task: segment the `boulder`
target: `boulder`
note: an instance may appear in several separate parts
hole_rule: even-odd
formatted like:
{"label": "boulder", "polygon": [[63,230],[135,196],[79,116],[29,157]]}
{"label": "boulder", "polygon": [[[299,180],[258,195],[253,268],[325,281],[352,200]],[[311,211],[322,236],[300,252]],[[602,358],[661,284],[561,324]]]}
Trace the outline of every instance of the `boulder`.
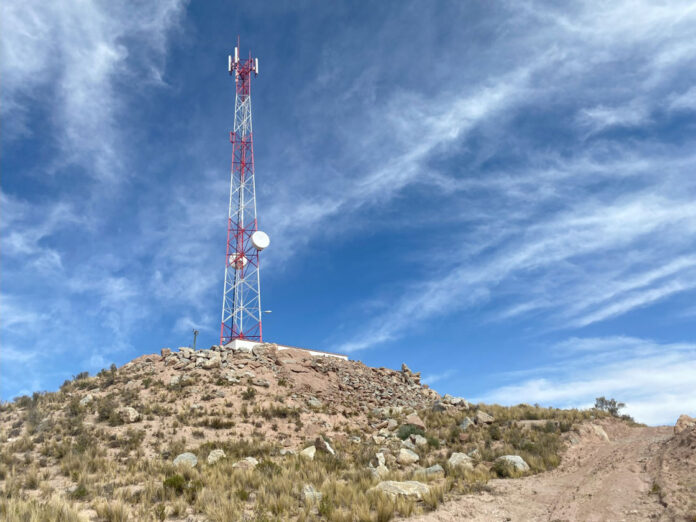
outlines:
{"label": "boulder", "polygon": [[182,466],[192,468],[197,465],[197,458],[194,454],[189,452],[184,453],[180,454],[173,460],[174,465],[178,466]]}
{"label": "boulder", "polygon": [[370,470],[372,474],[375,478],[381,479],[385,477],[389,474],[389,470],[385,465],[381,464],[375,467],[370,466]]}
{"label": "boulder", "polygon": [[253,457],[247,457],[237,462],[232,466],[233,468],[249,470],[254,469],[258,464],[258,460]]}
{"label": "boulder", "polygon": [[175,375],[170,378],[169,386],[175,386],[179,384],[181,379],[182,378],[178,375]]}
{"label": "boulder", "polygon": [[292,449],[285,448],[281,448],[283,449],[280,449],[279,453],[281,456],[292,455],[296,455],[296,451]]}
{"label": "boulder", "polygon": [[437,401],[431,406],[431,411],[436,412],[443,412],[447,410],[447,408],[442,402],[438,401]]}
{"label": "boulder", "polygon": [[476,424],[480,425],[483,424],[490,424],[494,422],[494,417],[479,409],[476,413],[474,420],[475,420]]}
{"label": "boulder", "polygon": [[322,437],[317,437],[315,441],[314,446],[316,449],[335,456],[335,451],[326,440]]}
{"label": "boulder", "polygon": [[416,481],[405,481],[401,482],[397,481],[382,481],[370,490],[382,493],[393,498],[401,497],[414,500],[420,500],[429,492],[429,488],[426,484]]}
{"label": "boulder", "polygon": [[323,405],[322,401],[313,396],[308,399],[307,398],[307,403],[310,407],[315,408],[321,408]]}
{"label": "boulder", "polygon": [[171,354],[172,353],[170,348],[162,348],[161,351],[161,356],[164,357],[165,357]]}
{"label": "boulder", "polygon": [[217,355],[215,355],[205,360],[202,364],[202,368],[207,369],[219,368],[221,364],[221,358]]}
{"label": "boulder", "polygon": [[387,421],[386,429],[390,431],[395,431],[398,426],[398,422],[394,419],[389,418]]}
{"label": "boulder", "polygon": [[495,462],[502,462],[514,468],[515,470],[524,472],[530,470],[529,466],[520,455],[505,455],[497,458]]}
{"label": "boulder", "polygon": [[410,437],[412,441],[416,446],[422,446],[427,445],[428,442],[426,438],[421,435],[418,434],[414,434]]}
{"label": "boulder", "polygon": [[449,404],[454,406],[468,408],[468,403],[465,398],[459,397],[454,397],[446,393],[442,400],[444,403]]}
{"label": "boulder", "polygon": [[459,425],[460,429],[464,430],[465,431],[471,426],[474,424],[474,421],[468,417],[465,417]]}
{"label": "boulder", "polygon": [[207,462],[210,466],[211,465],[215,463],[219,460],[226,457],[226,456],[225,452],[221,449],[213,449],[209,454],[207,458]]}
{"label": "boulder", "polygon": [[461,468],[473,470],[474,466],[473,459],[464,453],[455,452],[449,457],[448,462],[449,466],[453,468]]}
{"label": "boulder", "polygon": [[317,491],[312,484],[306,484],[303,488],[302,493],[302,497],[305,503],[319,503],[323,497],[322,493]]}
{"label": "boulder", "polygon": [[415,450],[416,449],[416,445],[414,444],[410,438],[406,439],[401,442],[402,447],[404,447],[411,450]]}
{"label": "boulder", "polygon": [[93,396],[90,394],[88,394],[80,400],[79,403],[80,406],[85,406],[93,401]]}
{"label": "boulder", "polygon": [[406,424],[414,426],[423,430],[425,430],[425,425],[424,423],[417,414],[413,413],[406,417],[404,424]]}
{"label": "boulder", "polygon": [[123,407],[118,410],[118,414],[120,419],[125,423],[132,423],[137,421],[140,419],[140,415],[134,408],[130,407]]}
{"label": "boulder", "polygon": [[423,474],[427,477],[444,476],[444,471],[443,467],[439,463],[424,469],[419,472]]}
{"label": "boulder", "polygon": [[683,413],[678,419],[675,425],[674,429],[674,433],[677,434],[687,430],[692,429],[696,427],[696,418],[691,417]]}
{"label": "boulder", "polygon": [[313,461],[316,453],[316,449],[314,445],[313,445],[304,449],[300,452],[300,456],[304,458],[306,458]]}
{"label": "boulder", "polygon": [[397,462],[402,465],[408,465],[413,464],[419,461],[419,455],[413,451],[407,448],[402,447],[399,452],[399,454],[397,458]]}

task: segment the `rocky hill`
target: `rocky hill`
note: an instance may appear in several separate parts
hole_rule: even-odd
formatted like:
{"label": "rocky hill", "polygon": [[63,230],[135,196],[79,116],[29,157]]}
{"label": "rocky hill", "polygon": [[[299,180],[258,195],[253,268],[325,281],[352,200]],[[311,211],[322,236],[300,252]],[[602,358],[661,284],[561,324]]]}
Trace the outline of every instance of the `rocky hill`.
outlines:
{"label": "rocky hill", "polygon": [[[368,367],[359,362],[309,355],[305,350],[280,350],[268,343],[247,351],[231,351],[217,346],[197,352],[187,348],[143,356],[119,368],[114,366],[92,377],[83,372],[64,384],[58,392],[21,397],[0,407],[0,518],[11,520],[386,520],[429,512],[464,495],[484,496],[493,477],[512,479],[557,468],[564,450],[588,434],[600,440],[604,429],[596,423],[607,416],[605,412],[552,409],[523,405],[510,408],[470,404],[464,399],[440,395],[420,382],[420,376],[403,365],[401,371]],[[688,487],[674,499],[680,513],[689,511]],[[662,489],[667,505],[671,489]]]}

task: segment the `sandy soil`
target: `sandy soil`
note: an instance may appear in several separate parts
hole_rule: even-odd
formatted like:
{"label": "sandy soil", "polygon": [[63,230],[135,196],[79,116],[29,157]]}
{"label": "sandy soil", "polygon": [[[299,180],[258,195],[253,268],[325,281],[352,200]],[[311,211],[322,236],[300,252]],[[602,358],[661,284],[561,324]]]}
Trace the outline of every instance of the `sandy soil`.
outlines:
{"label": "sandy soil", "polygon": [[463,520],[484,521],[604,521],[671,520],[675,519],[661,502],[659,495],[651,492],[654,481],[650,463],[661,457],[673,436],[673,427],[630,427],[617,423],[605,422],[600,425],[609,438],[592,426],[584,426],[579,436],[573,438],[560,466],[551,472],[514,480],[494,480],[490,482],[491,492],[466,496],[444,504],[435,512],[414,519],[422,522]]}

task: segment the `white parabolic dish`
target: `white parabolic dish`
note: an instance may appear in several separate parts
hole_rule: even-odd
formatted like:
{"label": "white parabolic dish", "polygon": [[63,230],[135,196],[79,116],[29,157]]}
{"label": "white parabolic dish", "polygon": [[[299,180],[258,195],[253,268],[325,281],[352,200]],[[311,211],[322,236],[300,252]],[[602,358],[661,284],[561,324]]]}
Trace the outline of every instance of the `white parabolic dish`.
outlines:
{"label": "white parabolic dish", "polygon": [[261,231],[255,231],[251,237],[251,241],[255,249],[259,251],[263,250],[269,246],[270,242],[269,236],[265,232]]}

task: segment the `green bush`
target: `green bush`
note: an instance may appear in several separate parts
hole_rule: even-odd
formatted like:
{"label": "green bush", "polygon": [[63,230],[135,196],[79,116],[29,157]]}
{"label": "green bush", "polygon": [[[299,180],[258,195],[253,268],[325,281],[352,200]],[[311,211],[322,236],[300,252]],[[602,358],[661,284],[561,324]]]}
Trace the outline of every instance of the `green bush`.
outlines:
{"label": "green bush", "polygon": [[242,399],[246,400],[250,400],[254,398],[256,395],[256,391],[253,387],[249,386],[242,394]]}
{"label": "green bush", "polygon": [[420,428],[413,425],[407,424],[403,424],[405,425],[400,426],[397,432],[397,436],[402,440],[409,438],[412,434],[415,435],[419,435],[424,436],[424,431]]}
{"label": "green bush", "polygon": [[170,490],[174,491],[177,495],[181,495],[186,488],[186,479],[182,475],[176,474],[166,478],[163,482],[163,486],[165,490]]}

